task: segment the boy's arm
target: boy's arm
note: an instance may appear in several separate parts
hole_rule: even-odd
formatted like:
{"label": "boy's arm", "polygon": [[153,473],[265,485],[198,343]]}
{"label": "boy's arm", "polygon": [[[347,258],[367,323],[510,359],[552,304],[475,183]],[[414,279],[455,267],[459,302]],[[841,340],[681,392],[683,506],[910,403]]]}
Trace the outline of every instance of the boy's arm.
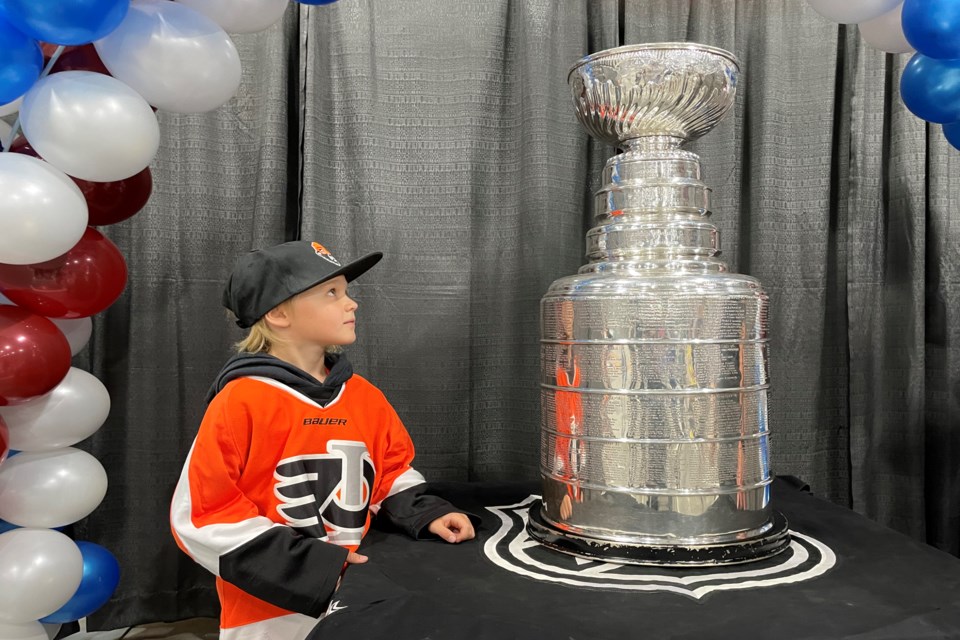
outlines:
{"label": "boy's arm", "polygon": [[[435,520],[451,513],[466,513],[442,498],[426,493],[426,484],[421,484],[395,494],[383,500],[380,506],[380,511],[389,521],[415,539],[431,538],[435,535],[429,531],[429,525]],[[466,514],[475,524],[479,524],[479,518],[471,514]]]}
{"label": "boy's arm", "polygon": [[371,503],[371,511],[376,515],[382,514],[393,524],[415,539],[434,537],[428,529],[432,521],[454,512],[465,513],[477,525],[480,520],[477,516],[464,512],[442,498],[428,494],[424,477],[411,466],[415,453],[413,443],[401,420],[392,407],[385,401],[387,414],[385,430],[383,434],[387,441],[380,475]]}
{"label": "boy's arm", "polygon": [[313,538],[300,535],[295,530],[261,515],[258,509],[237,486],[244,459],[236,442],[226,417],[225,403],[214,401],[209,409],[185,464],[172,501],[170,516],[174,536],[181,549],[209,571],[265,602],[284,609],[316,617],[323,614],[334,591],[348,552],[345,548]]}

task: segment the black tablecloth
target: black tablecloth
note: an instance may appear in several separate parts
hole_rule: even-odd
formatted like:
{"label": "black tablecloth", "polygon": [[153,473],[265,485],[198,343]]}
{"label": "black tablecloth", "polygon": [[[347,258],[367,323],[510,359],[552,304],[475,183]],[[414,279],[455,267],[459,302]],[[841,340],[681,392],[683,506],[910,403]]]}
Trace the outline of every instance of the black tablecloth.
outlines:
{"label": "black tablecloth", "polygon": [[[492,511],[485,507],[521,504],[539,489],[535,484],[433,484],[433,491],[483,518],[476,540],[454,546],[438,541],[414,541],[396,532],[371,530],[361,549],[371,561],[349,567],[329,615],[312,633],[309,640],[500,640],[544,638],[569,640],[647,638],[691,639],[808,638],[904,639],[909,638],[960,638],[960,560],[874,523],[854,512],[819,499],[794,483],[778,478],[773,485],[773,506],[786,516],[800,546],[776,559],[706,571],[611,566],[572,558],[522,541],[522,508]],[[515,572],[493,562],[483,549],[507,556],[512,539],[531,558],[547,561],[545,574],[561,581],[551,582]],[[640,585],[641,590],[610,589],[603,584]],[[765,574],[780,576],[771,585]],[[690,585],[677,580],[697,576]],[[781,569],[791,563],[798,565],[788,571]]]}

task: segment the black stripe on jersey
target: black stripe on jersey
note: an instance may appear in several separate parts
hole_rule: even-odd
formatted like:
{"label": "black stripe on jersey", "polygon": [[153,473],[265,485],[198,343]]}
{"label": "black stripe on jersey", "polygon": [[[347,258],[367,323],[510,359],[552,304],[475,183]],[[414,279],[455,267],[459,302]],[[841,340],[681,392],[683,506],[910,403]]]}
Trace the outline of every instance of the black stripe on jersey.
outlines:
{"label": "black stripe on jersey", "polygon": [[471,520],[474,526],[478,526],[481,520],[478,516],[463,511],[442,498],[427,494],[427,484],[420,484],[400,492],[383,500],[378,515],[383,514],[395,526],[399,528],[415,539],[422,539],[434,536],[426,529],[432,521],[450,513],[465,513]]}
{"label": "black stripe on jersey", "polygon": [[232,551],[219,558],[220,577],[259,599],[281,608],[317,618],[324,613],[334,592],[348,553],[346,548],[301,535],[289,527],[273,527]]}

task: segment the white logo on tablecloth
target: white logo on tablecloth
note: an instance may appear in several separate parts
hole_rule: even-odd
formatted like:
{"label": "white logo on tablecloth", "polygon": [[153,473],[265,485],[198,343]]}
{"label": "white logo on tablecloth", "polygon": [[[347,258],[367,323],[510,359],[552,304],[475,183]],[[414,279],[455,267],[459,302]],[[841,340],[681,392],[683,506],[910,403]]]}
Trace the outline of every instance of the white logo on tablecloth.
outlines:
{"label": "white logo on tablecloth", "polygon": [[836,556],[830,548],[812,537],[791,530],[790,546],[777,556],[760,562],[699,569],[671,569],[609,563],[563,554],[544,547],[526,533],[527,513],[530,506],[539,502],[540,496],[531,495],[521,502],[511,505],[486,507],[500,518],[502,527],[485,542],[484,553],[490,561],[506,570],[538,580],[580,587],[632,591],[671,592],[698,599],[717,591],[770,587],[813,579],[829,571],[836,564]]}

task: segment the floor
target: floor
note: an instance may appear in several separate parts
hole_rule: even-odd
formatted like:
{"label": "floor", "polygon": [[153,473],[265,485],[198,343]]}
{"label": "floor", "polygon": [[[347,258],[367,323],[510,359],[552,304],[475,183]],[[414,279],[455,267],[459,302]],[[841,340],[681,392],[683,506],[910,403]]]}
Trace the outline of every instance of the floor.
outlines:
{"label": "floor", "polygon": [[210,618],[196,618],[172,623],[153,623],[135,627],[108,631],[82,632],[67,636],[68,640],[118,640],[122,638],[126,640],[132,639],[141,640],[165,639],[176,640],[216,640],[218,636],[218,620]]}

